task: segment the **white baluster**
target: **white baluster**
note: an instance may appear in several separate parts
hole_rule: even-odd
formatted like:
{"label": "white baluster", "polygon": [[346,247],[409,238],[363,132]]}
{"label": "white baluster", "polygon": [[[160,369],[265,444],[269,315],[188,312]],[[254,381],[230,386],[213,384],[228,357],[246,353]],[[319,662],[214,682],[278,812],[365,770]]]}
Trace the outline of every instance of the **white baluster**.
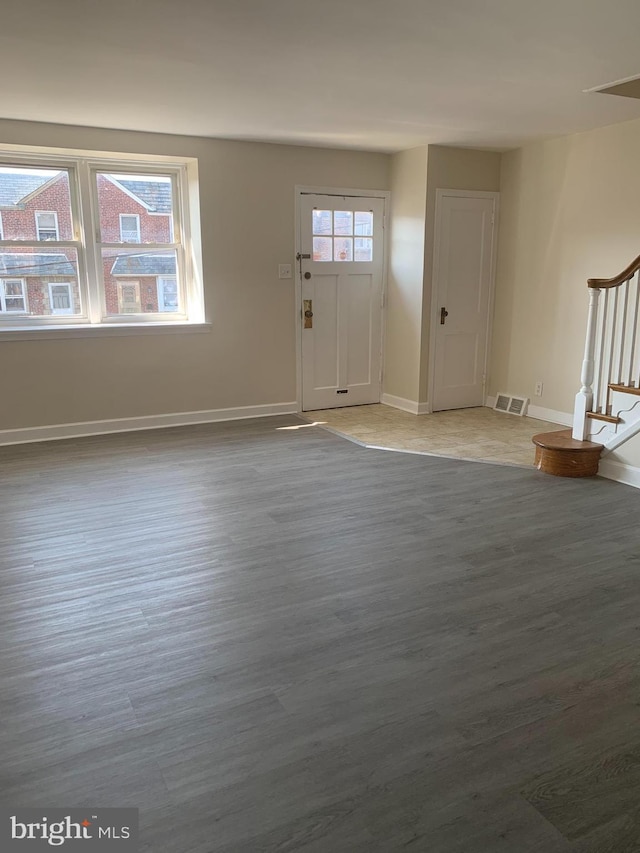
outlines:
{"label": "white baluster", "polygon": [[594,373],[595,338],[599,292],[599,288],[590,288],[590,296],[585,347],[581,375],[582,386],[575,399],[573,431],[573,438],[579,440],[585,440],[587,435],[587,412],[591,410],[593,399],[592,385]]}
{"label": "white baluster", "polygon": [[633,310],[630,328],[631,340],[631,347],[629,359],[629,369],[627,379],[627,385],[632,386],[634,381],[634,371],[636,351],[638,326],[638,313],[640,289],[638,279],[638,274],[633,278],[634,286],[634,295],[632,300],[633,304]]}
{"label": "white baluster", "polygon": [[596,322],[596,328],[595,339],[596,343],[595,350],[594,379],[593,387],[592,408],[593,413],[599,410],[599,402],[601,398],[601,390],[603,377],[604,361],[604,343],[606,335],[606,321],[608,309],[608,300],[609,290],[604,290],[604,303],[600,305]]}
{"label": "white baluster", "polygon": [[609,385],[613,382],[614,374],[614,361],[615,355],[616,333],[618,328],[619,316],[618,306],[619,298],[619,289],[617,286],[614,291],[613,311],[612,313],[611,330],[610,347],[608,357],[608,364],[606,384],[606,389],[602,389],[606,392],[603,414],[609,414],[609,402],[610,392]]}
{"label": "white baluster", "polygon": [[617,372],[615,382],[620,385],[624,381],[623,377],[624,359],[626,348],[627,322],[627,318],[629,299],[629,280],[621,286],[622,294],[622,308],[620,322],[621,322],[619,344],[619,355]]}
{"label": "white baluster", "polygon": [[599,373],[597,382],[598,386],[598,393],[593,402],[592,411],[598,412],[602,412],[605,404],[606,388],[605,382],[606,378],[606,373],[605,369],[607,348],[606,344],[610,326],[609,318],[610,290],[606,289],[604,292],[604,306],[600,313],[602,314],[602,320],[600,324],[600,335],[595,337],[599,343],[597,360]]}

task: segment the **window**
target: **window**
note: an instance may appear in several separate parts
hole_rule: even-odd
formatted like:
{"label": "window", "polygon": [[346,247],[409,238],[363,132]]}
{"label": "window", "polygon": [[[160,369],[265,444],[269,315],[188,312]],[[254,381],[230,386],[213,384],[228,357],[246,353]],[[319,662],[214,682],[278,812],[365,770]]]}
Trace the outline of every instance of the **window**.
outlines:
{"label": "window", "polygon": [[178,304],[178,300],[177,279],[172,276],[158,277],[157,286],[158,310],[161,312],[171,312],[177,310]]}
{"label": "window", "polygon": [[120,240],[123,242],[136,243],[140,243],[140,216],[136,214],[120,214]]}
{"label": "window", "polygon": [[0,279],[0,311],[4,313],[26,313],[27,307],[26,285],[24,279]]}
{"label": "window", "polygon": [[57,212],[53,211],[35,212],[37,239],[39,241],[57,241],[59,237]]}
{"label": "window", "polygon": [[3,230],[2,215],[0,211],[0,240],[2,240],[4,239]]}
{"label": "window", "polygon": [[321,262],[373,262],[373,211],[336,211],[313,209],[312,214],[313,260]]}
{"label": "window", "polygon": [[74,314],[74,308],[72,286],[71,282],[50,282],[48,286],[51,315],[70,315]]}
{"label": "window", "polygon": [[195,161],[142,160],[113,154],[114,160],[95,160],[88,156],[22,154],[13,160],[2,152],[0,156],[0,200],[4,229],[0,230],[0,330],[63,325],[124,325],[150,323],[201,323],[204,318],[200,271],[196,261],[200,236],[189,231],[189,213],[197,217],[197,189]]}

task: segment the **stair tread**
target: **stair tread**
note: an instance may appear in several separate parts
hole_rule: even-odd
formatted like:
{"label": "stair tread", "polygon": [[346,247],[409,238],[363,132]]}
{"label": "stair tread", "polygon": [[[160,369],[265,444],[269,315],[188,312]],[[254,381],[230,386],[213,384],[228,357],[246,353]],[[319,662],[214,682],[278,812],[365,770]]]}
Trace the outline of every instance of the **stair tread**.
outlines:
{"label": "stair tread", "polygon": [[571,429],[542,433],[533,436],[532,440],[535,445],[546,449],[561,450],[565,450],[577,452],[594,452],[595,450],[602,449],[604,445],[589,441],[581,441],[573,439]]}
{"label": "stair tread", "polygon": [[612,390],[624,393],[628,393],[633,395],[640,396],[640,387],[633,386],[629,386],[622,384],[614,383],[610,383],[608,387]]}

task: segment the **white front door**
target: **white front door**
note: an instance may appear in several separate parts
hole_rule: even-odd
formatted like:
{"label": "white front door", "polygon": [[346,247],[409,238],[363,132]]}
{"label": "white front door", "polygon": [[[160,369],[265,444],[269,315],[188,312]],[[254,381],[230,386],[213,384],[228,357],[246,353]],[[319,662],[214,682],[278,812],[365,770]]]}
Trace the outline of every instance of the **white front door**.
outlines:
{"label": "white front door", "polygon": [[435,342],[432,352],[434,363],[431,393],[431,407],[433,411],[480,406],[485,403],[485,385],[494,271],[496,213],[498,193],[466,193],[438,189],[436,209],[433,286],[435,295],[433,329]]}
{"label": "white front door", "polygon": [[300,207],[302,324],[302,410],[308,410],[349,406],[380,402],[380,388],[382,309],[384,199],[378,198],[302,194]]}

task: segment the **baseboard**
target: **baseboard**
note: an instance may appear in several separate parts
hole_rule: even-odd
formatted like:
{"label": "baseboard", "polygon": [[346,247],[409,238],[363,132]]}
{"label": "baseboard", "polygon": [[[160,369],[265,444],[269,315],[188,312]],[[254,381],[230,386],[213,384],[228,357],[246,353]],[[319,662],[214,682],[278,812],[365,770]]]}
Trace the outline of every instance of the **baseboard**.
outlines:
{"label": "baseboard", "polygon": [[640,468],[605,458],[600,459],[598,475],[636,488],[640,488]]}
{"label": "baseboard", "polygon": [[231,408],[155,415],[24,428],[0,431],[0,445],[7,445],[45,441],[132,431],[164,428],[270,416],[292,414],[298,411],[297,402],[290,402]]}
{"label": "baseboard", "polygon": [[416,415],[430,413],[430,408],[429,403],[422,403],[388,394],[382,394],[381,399],[381,403]]}
{"label": "baseboard", "polygon": [[573,426],[573,414],[545,408],[533,405],[529,405],[527,411],[527,416],[537,419],[551,422],[566,426]]}
{"label": "baseboard", "polygon": [[[527,409],[526,416],[532,418],[551,422],[566,426],[573,426],[573,414],[559,411],[533,405],[529,405]],[[491,396],[487,396],[485,406],[493,409],[496,398]]]}

